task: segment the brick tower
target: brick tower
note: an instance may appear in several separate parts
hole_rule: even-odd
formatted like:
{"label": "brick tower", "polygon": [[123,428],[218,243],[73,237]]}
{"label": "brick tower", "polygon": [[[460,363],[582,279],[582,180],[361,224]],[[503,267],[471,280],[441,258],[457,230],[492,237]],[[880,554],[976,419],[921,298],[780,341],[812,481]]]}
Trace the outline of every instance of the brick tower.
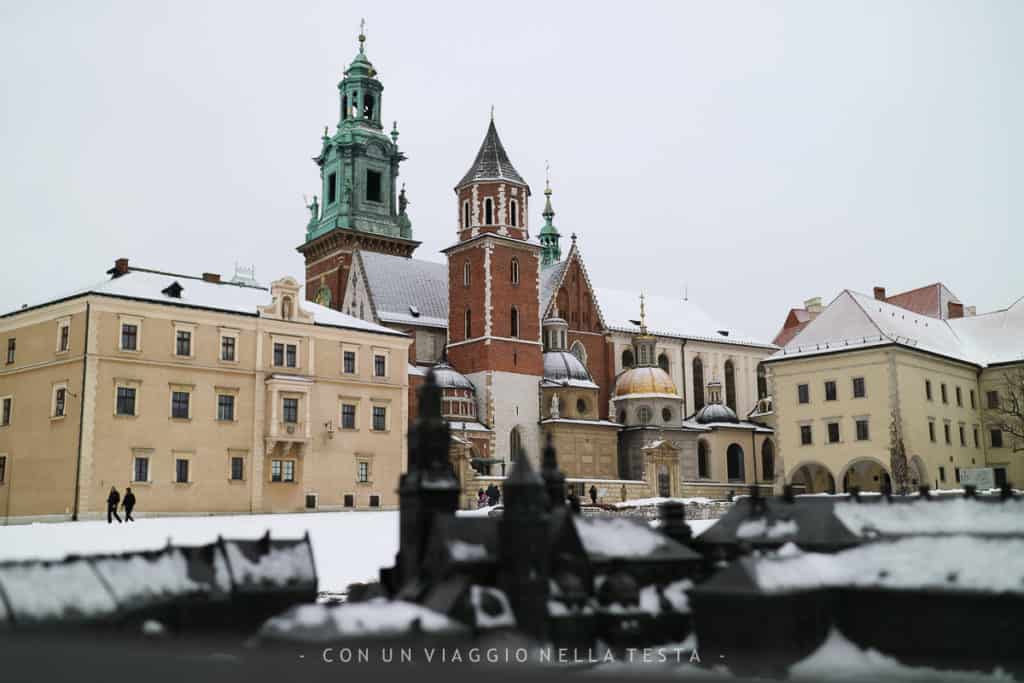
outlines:
{"label": "brick tower", "polygon": [[339,84],[340,116],[335,134],[330,137],[325,126],[319,154],[314,159],[320,170],[322,189],[319,201],[315,195],[309,207],[311,215],[307,225],[305,242],[296,249],[305,257],[306,273],[305,291],[307,299],[338,309],[343,301],[354,248],[409,257],[420,243],[412,239],[411,222],[406,214],[405,190],[398,188],[399,163],[407,158],[399,151],[397,122],[388,135],[382,128],[382,85],[365,53],[365,35],[360,31],[358,54],[345,71]]}
{"label": "brick tower", "polygon": [[540,448],[538,384],[543,374],[539,284],[541,247],[529,240],[528,215],[530,188],[514,168],[500,140],[492,117],[485,137],[473,165],[455,188],[458,210],[457,243],[445,250],[449,267],[449,328],[448,361],[477,386],[479,418],[493,429],[492,453],[507,464],[519,445],[536,458]]}

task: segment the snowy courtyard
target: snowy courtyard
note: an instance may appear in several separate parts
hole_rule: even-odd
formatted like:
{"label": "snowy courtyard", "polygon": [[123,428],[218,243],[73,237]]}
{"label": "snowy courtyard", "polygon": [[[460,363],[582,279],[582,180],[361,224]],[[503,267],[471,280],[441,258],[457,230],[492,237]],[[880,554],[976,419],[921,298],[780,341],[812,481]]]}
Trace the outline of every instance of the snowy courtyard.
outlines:
{"label": "snowy courtyard", "polygon": [[[217,537],[251,539],[261,537],[269,528],[272,538],[298,538],[308,531],[312,542],[321,592],[342,593],[350,583],[377,580],[379,568],[393,565],[398,548],[398,511],[367,511],[223,516],[143,518],[133,523],[107,525],[105,521],[46,523],[0,527],[0,561],[20,559],[58,559],[71,554],[97,553],[157,549],[171,541],[176,544],[197,545],[215,541]],[[695,520],[689,523],[695,535],[714,523],[707,520]]]}

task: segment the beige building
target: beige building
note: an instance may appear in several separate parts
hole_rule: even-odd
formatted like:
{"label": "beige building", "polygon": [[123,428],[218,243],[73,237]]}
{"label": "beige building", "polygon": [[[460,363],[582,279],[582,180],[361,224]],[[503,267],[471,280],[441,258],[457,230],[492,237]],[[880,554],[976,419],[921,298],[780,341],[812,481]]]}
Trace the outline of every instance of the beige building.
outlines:
{"label": "beige building", "polygon": [[[798,331],[785,347],[766,361],[779,463],[787,482],[805,486],[808,491],[842,491],[854,486],[870,491],[882,490],[887,482],[899,487],[892,454],[902,452],[906,457],[908,486],[925,484],[938,488],[957,488],[963,468],[993,467],[996,483],[1024,481],[1020,445],[1000,428],[1000,419],[991,408],[1006,403],[1007,371],[1024,366],[1024,299],[1004,310],[975,316],[940,285],[914,291],[917,301],[888,298],[880,287],[873,297],[846,290]],[[930,289],[937,293],[930,298],[946,305],[924,314],[921,302]]]}
{"label": "beige building", "polygon": [[138,499],[137,515],[275,512],[397,506],[395,484],[406,463],[407,359],[410,337],[303,300],[296,281],[287,277],[266,288],[205,275],[197,278],[131,267],[121,258],[104,283],[73,295],[0,316],[0,339],[7,352],[0,370],[0,513],[6,522],[103,517],[108,489],[131,486]]}

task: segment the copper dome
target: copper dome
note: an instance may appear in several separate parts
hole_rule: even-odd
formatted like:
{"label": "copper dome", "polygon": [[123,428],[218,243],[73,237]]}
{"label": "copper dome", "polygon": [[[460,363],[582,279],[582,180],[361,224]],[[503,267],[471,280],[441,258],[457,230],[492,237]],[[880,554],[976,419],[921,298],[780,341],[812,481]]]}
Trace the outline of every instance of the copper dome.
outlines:
{"label": "copper dome", "polygon": [[615,389],[615,397],[623,397],[628,395],[647,394],[665,395],[678,398],[678,393],[675,385],[669,374],[659,367],[638,367],[626,371],[617,378]]}

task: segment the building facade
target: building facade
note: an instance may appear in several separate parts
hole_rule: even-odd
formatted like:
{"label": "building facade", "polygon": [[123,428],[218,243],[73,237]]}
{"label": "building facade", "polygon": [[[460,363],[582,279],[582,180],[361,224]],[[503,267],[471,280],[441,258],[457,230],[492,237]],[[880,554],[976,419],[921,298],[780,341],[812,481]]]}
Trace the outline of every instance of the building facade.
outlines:
{"label": "building facade", "polygon": [[0,372],[0,512],[7,522],[102,517],[109,489],[131,487],[138,498],[137,514],[240,513],[395,507],[394,481],[405,468],[408,336],[300,300],[300,285],[290,277],[274,282],[270,289],[225,282],[211,273],[197,278],[131,267],[121,258],[106,283],[66,298],[0,316],[0,336],[8,351]]}

